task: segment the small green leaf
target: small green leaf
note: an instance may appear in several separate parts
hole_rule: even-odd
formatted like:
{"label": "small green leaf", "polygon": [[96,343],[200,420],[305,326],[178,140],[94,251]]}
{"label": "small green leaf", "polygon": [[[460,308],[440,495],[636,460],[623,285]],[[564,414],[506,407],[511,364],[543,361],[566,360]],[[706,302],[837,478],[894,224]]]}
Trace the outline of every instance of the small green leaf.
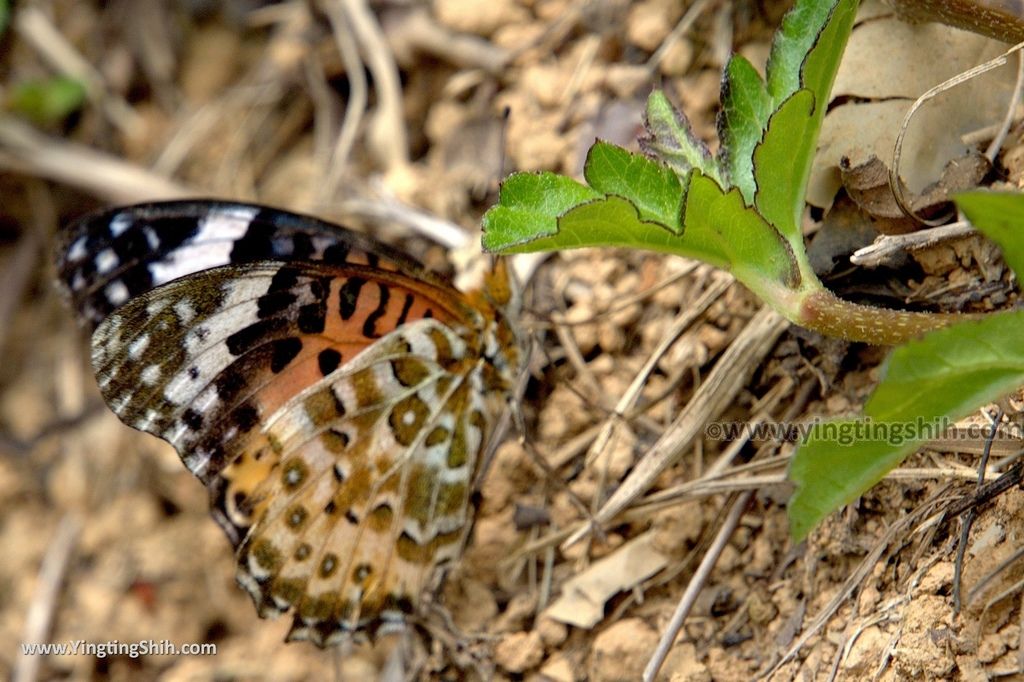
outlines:
{"label": "small green leaf", "polygon": [[772,110],[772,104],[760,75],[747,59],[739,55],[734,55],[727,65],[722,84],[722,108],[719,121],[721,138],[720,161],[728,170],[728,179],[731,184],[739,188],[747,204],[753,204],[756,187],[753,168],[753,151],[760,141]]}
{"label": "small green leaf", "polygon": [[722,172],[704,142],[696,137],[686,116],[672,105],[662,91],[655,89],[648,98],[645,119],[645,125],[648,137],[641,141],[645,150],[655,155],[671,167],[681,179],[692,170],[697,169],[702,173],[715,179],[720,185],[725,186]]}
{"label": "small green leaf", "polygon": [[532,208],[551,216],[557,216],[579,203],[601,197],[600,193],[570,178],[547,172],[539,173],[515,173],[503,182],[500,191],[501,204],[513,207]]}
{"label": "small green leaf", "polygon": [[998,244],[1007,263],[1017,276],[1018,281],[1024,281],[1024,234],[1021,229],[1024,225],[1024,193],[979,191],[959,194],[955,197],[956,202],[974,226]]}
{"label": "small green leaf", "polygon": [[67,77],[59,76],[51,79],[26,82],[15,86],[8,96],[7,105],[10,109],[40,124],[49,124],[62,120],[71,113],[81,107],[86,97],[86,88],[81,82]]}
{"label": "small green leaf", "polygon": [[894,350],[887,367],[886,376],[864,407],[868,420],[843,420],[815,426],[796,453],[789,474],[798,487],[788,506],[792,534],[799,539],[828,514],[862,494],[924,442],[942,436],[935,432],[944,419],[956,420],[1024,383],[1024,313],[1008,312],[942,329]]}
{"label": "small green leaf", "polygon": [[[505,180],[500,188],[499,202],[486,213],[483,220],[483,245],[486,250],[511,252],[515,248],[546,236],[555,235],[558,230],[558,218],[572,207],[602,197],[600,193],[569,178],[548,172],[542,173],[516,173]],[[519,251],[531,251],[535,249],[527,248]]]}
{"label": "small green leaf", "polygon": [[[767,89],[776,106],[786,100],[799,89],[817,86],[803,81],[805,62],[810,52],[818,45],[824,45],[825,49],[841,55],[856,11],[857,0],[836,0],[831,2],[815,1],[797,2],[785,16],[781,27],[774,35],[767,67]],[[836,43],[829,45],[823,32],[831,22],[837,31],[827,36]]]}
{"label": "small green leaf", "polygon": [[[518,228],[518,224],[541,225],[534,214],[530,215],[520,210],[499,206],[492,208],[485,216],[484,249],[504,253],[522,253],[590,247],[619,247],[647,249],[662,252],[679,253],[680,245],[675,235],[665,225],[641,220],[636,206],[622,197],[608,196],[580,204],[556,220],[543,219],[544,229],[529,229],[530,237],[523,239],[506,239],[505,235]],[[548,225],[555,225],[554,229],[548,229]]]}
{"label": "small green leaf", "polygon": [[9,19],[9,4],[8,0],[0,0],[0,34],[2,34],[6,29]]}
{"label": "small green leaf", "polygon": [[683,198],[683,190],[679,177],[670,169],[642,155],[633,153],[609,143],[598,141],[589,151],[584,169],[584,176],[592,188],[607,195],[615,195],[628,199],[638,210],[640,219],[646,222],[657,222],[666,226],[677,234],[681,233],[681,213]]}
{"label": "small green leaf", "polygon": [[[532,174],[520,173],[512,176],[503,184],[500,195],[500,204],[493,207],[485,214],[483,244],[485,249],[493,252],[516,253],[598,246],[620,246],[678,253],[679,242],[672,229],[662,223],[642,219],[640,210],[627,197],[607,196],[567,178],[549,173]],[[611,182],[606,176],[602,181]]]}
{"label": "small green leaf", "polygon": [[783,284],[791,288],[799,287],[800,275],[790,247],[780,234],[757,213],[747,207],[738,188],[725,192],[711,178],[695,173],[691,178],[686,204],[683,240],[690,251],[701,253],[720,253],[731,271],[759,295],[765,295],[757,282],[764,281]]}

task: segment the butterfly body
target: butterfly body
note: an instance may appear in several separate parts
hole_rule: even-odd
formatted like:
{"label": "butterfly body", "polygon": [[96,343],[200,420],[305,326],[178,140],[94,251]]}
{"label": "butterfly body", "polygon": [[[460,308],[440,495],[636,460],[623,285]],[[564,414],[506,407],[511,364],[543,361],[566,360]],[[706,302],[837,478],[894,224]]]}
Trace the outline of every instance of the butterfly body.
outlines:
{"label": "butterfly body", "polygon": [[457,559],[471,523],[469,496],[482,454],[510,392],[523,354],[507,308],[515,305],[500,272],[483,291],[465,296],[400,254],[359,235],[313,219],[251,205],[214,202],[171,202],[130,207],[90,216],[73,226],[58,255],[60,277],[83,318],[93,326],[93,365],[103,398],[126,424],[169,440],[192,472],[210,489],[213,513],[237,550],[239,583],[251,594],[261,615],[294,614],[290,638],[310,640],[323,646],[353,634],[400,626],[439,566]]}

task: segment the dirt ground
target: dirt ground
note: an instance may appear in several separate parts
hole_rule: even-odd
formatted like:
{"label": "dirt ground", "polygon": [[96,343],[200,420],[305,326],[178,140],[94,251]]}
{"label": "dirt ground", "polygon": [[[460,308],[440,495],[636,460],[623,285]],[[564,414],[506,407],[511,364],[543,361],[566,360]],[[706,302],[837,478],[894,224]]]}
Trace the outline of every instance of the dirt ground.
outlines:
{"label": "dirt ground", "polygon": [[[785,466],[793,445],[767,440],[735,445],[699,436],[658,480],[645,502],[609,525],[603,535],[563,548],[560,544],[604,500],[680,413],[760,308],[752,294],[711,268],[666,256],[608,250],[568,252],[534,262],[522,321],[537,346],[521,408],[526,433],[501,445],[480,491],[476,525],[465,552],[407,636],[333,651],[284,641],[289,619],[261,620],[234,579],[234,559],[224,535],[207,514],[207,493],[164,442],[126,427],[103,405],[89,366],[88,339],[53,287],[52,243],[62,224],[99,205],[181,196],[231,197],[307,212],[369,231],[461,281],[479,270],[478,225],[503,175],[514,170],[550,170],[577,175],[593,138],[634,145],[646,96],[656,84],[689,114],[699,135],[712,141],[721,67],[733,49],[762,64],[785,3],[531,0],[439,0],[421,3],[202,1],[19,2],[0,41],[0,102],[20,83],[72,73],[89,85],[86,102],[67,117],[30,123],[10,105],[0,115],[0,632],[0,674],[18,679],[217,680],[383,679],[608,681],[637,679],[730,510],[742,511],[657,679],[670,680],[1024,679],[1023,496],[1015,487],[980,509],[964,553],[961,610],[954,610],[954,563],[961,523],[942,519],[943,508],[971,493],[982,443],[924,449],[855,504],[835,514],[798,546],[787,535]],[[831,340],[792,327],[782,332],[717,421],[794,420],[856,411],[877,382],[886,349]],[[1017,296],[992,246],[967,238],[939,245],[881,269],[835,268],[826,281],[843,296],[882,304],[982,310],[1009,306]],[[215,642],[216,656],[22,656],[21,641]],[[809,235],[826,218],[899,231],[897,224],[843,198],[807,213]],[[611,418],[617,404],[673,325],[700,310],[661,357],[622,421]],[[1024,150],[1016,123],[986,180],[1019,184]],[[1019,423],[1024,401],[1020,393],[1003,402],[1007,421]],[[440,246],[440,223],[458,229]]]}

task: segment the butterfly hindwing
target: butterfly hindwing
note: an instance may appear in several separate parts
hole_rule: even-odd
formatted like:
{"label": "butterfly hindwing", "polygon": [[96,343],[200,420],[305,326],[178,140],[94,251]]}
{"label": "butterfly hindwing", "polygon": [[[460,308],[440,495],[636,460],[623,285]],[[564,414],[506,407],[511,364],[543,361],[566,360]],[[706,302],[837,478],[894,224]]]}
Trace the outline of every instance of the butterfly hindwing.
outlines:
{"label": "butterfly hindwing", "polygon": [[412,323],[380,340],[346,368],[297,397],[267,421],[266,431],[280,462],[276,476],[270,476],[253,492],[255,525],[240,550],[240,581],[265,612],[295,609],[291,638],[309,638],[325,644],[344,622],[344,630],[394,625],[408,612],[436,566],[457,557],[469,526],[468,505],[471,481],[495,410],[480,391],[482,362],[451,328],[429,319]]}

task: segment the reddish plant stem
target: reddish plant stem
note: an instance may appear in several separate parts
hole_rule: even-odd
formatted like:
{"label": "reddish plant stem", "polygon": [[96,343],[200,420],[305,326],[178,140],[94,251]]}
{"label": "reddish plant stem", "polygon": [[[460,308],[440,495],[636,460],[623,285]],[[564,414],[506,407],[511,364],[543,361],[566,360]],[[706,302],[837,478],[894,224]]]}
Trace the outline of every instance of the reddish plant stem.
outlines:
{"label": "reddish plant stem", "polygon": [[801,303],[799,324],[828,336],[880,345],[897,345],[905,343],[926,333],[956,323],[980,318],[984,315],[957,313],[929,313],[905,311],[865,306],[840,299],[826,289],[811,294]]}
{"label": "reddish plant stem", "polygon": [[1015,44],[1024,40],[1024,21],[1019,4],[1008,0],[888,0],[889,4],[894,7],[901,18],[916,21],[935,21],[983,35],[1011,44]]}

